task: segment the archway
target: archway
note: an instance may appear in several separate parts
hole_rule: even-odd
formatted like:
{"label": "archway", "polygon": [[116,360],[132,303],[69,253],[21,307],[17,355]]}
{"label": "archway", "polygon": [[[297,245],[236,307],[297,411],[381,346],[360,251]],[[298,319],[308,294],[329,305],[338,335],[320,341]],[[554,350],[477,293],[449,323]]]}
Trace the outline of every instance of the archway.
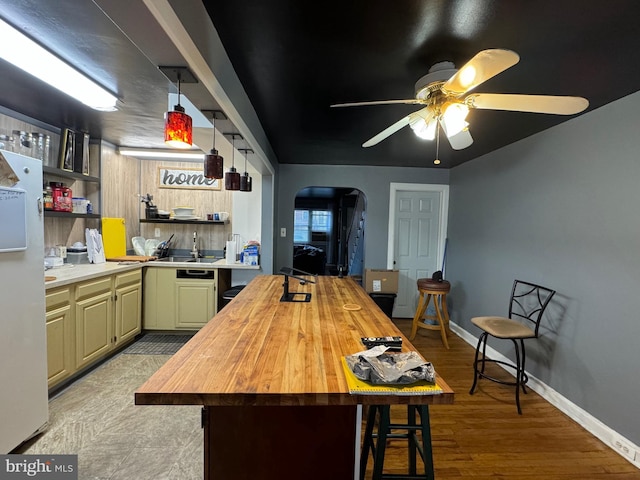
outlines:
{"label": "archway", "polygon": [[320,187],[312,186],[301,189],[296,195],[294,213],[294,236],[293,267],[306,272],[321,275],[338,275],[341,269],[345,275],[362,275],[364,263],[364,238],[366,223],[366,197],[360,190],[354,188],[334,187]]}

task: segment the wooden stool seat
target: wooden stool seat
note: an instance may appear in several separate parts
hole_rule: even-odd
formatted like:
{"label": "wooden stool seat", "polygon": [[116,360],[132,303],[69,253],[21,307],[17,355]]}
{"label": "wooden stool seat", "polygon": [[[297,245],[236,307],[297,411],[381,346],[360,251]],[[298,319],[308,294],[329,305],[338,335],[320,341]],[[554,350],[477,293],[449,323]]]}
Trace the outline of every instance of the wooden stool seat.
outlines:
{"label": "wooden stool seat", "polygon": [[[451,287],[449,282],[445,280],[439,281],[433,280],[429,278],[421,278],[417,280],[417,284],[419,295],[417,310],[413,320],[410,340],[414,339],[417,333],[418,328],[440,331],[443,344],[448,350],[449,348],[447,337],[449,329],[449,318],[446,300],[446,296],[449,292]],[[433,300],[436,315],[425,315],[429,304]],[[424,319],[432,320],[435,323],[424,323]]]}

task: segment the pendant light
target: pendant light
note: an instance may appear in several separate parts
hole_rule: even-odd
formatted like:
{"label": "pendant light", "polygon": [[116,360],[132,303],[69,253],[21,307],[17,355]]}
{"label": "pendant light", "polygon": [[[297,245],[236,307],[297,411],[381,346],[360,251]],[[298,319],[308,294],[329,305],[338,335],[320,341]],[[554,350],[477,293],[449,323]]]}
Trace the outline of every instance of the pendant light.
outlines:
{"label": "pendant light", "polygon": [[252,179],[249,175],[247,168],[247,156],[249,152],[253,153],[253,150],[246,148],[244,149],[240,149],[240,151],[243,151],[245,155],[245,169],[244,173],[240,178],[240,191],[245,192],[252,192]]}
{"label": "pendant light", "polygon": [[185,109],[180,104],[180,98],[181,92],[180,88],[181,82],[181,73],[179,70],[177,73],[178,99],[178,104],[174,106],[174,110],[165,113],[165,127],[164,129],[165,143],[171,147],[185,149],[191,148],[192,144],[192,120],[190,116],[185,113]]}
{"label": "pendant light", "polygon": [[215,138],[216,134],[215,123],[216,112],[213,111],[212,121],[213,127],[213,144],[209,154],[206,154],[204,158],[204,176],[207,178],[221,179],[224,177],[223,172],[223,157],[219,154],[215,147]]}
{"label": "pendant light", "polygon": [[236,170],[234,163],[234,159],[235,141],[236,134],[231,134],[232,140],[232,165],[229,171],[224,174],[225,186],[225,190],[229,190],[236,191],[240,189],[240,174]]}

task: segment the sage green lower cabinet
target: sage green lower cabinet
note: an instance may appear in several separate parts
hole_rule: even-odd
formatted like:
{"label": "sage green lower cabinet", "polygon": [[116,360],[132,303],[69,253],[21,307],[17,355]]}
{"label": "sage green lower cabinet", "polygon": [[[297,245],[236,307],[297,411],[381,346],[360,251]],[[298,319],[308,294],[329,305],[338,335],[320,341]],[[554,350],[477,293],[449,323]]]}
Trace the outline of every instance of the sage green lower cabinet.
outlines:
{"label": "sage green lower cabinet", "polygon": [[110,276],[77,284],[75,291],[76,357],[76,368],[82,368],[105,356],[112,349],[113,327],[113,306],[112,279]]}
{"label": "sage green lower cabinet", "polygon": [[175,284],[175,328],[199,329],[205,325],[215,314],[216,310],[216,288],[214,280],[208,281],[202,280],[176,279]]}
{"label": "sage green lower cabinet", "polygon": [[58,288],[46,289],[47,354],[48,360],[48,385],[50,389],[98,361],[108,356],[115,349],[134,339],[137,334],[141,332],[142,322],[142,268],[130,271],[103,276]]}
{"label": "sage green lower cabinet", "polygon": [[213,269],[213,278],[206,279],[200,278],[178,278],[178,268],[158,267],[151,267],[145,269],[143,287],[144,294],[143,309],[143,330],[198,330],[214,317],[217,311],[220,297],[224,290],[229,288],[231,272],[227,269]]}
{"label": "sage green lower cabinet", "polygon": [[48,383],[49,388],[70,377],[75,370],[75,363],[74,354],[75,350],[74,339],[74,328],[71,311],[71,295],[69,287],[61,287],[46,291],[46,327],[47,349]]}

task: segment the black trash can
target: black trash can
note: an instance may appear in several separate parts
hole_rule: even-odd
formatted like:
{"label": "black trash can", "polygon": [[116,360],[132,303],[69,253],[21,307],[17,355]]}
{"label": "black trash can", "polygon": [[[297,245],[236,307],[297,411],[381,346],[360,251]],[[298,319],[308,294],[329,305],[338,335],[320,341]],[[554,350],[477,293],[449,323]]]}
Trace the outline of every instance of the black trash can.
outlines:
{"label": "black trash can", "polygon": [[222,304],[218,310],[220,310],[230,302],[246,285],[238,285],[232,287],[228,290],[225,291],[222,296]]}
{"label": "black trash can", "polygon": [[370,293],[369,295],[384,313],[391,319],[392,317],[392,313],[396,296],[398,296],[394,293]]}

